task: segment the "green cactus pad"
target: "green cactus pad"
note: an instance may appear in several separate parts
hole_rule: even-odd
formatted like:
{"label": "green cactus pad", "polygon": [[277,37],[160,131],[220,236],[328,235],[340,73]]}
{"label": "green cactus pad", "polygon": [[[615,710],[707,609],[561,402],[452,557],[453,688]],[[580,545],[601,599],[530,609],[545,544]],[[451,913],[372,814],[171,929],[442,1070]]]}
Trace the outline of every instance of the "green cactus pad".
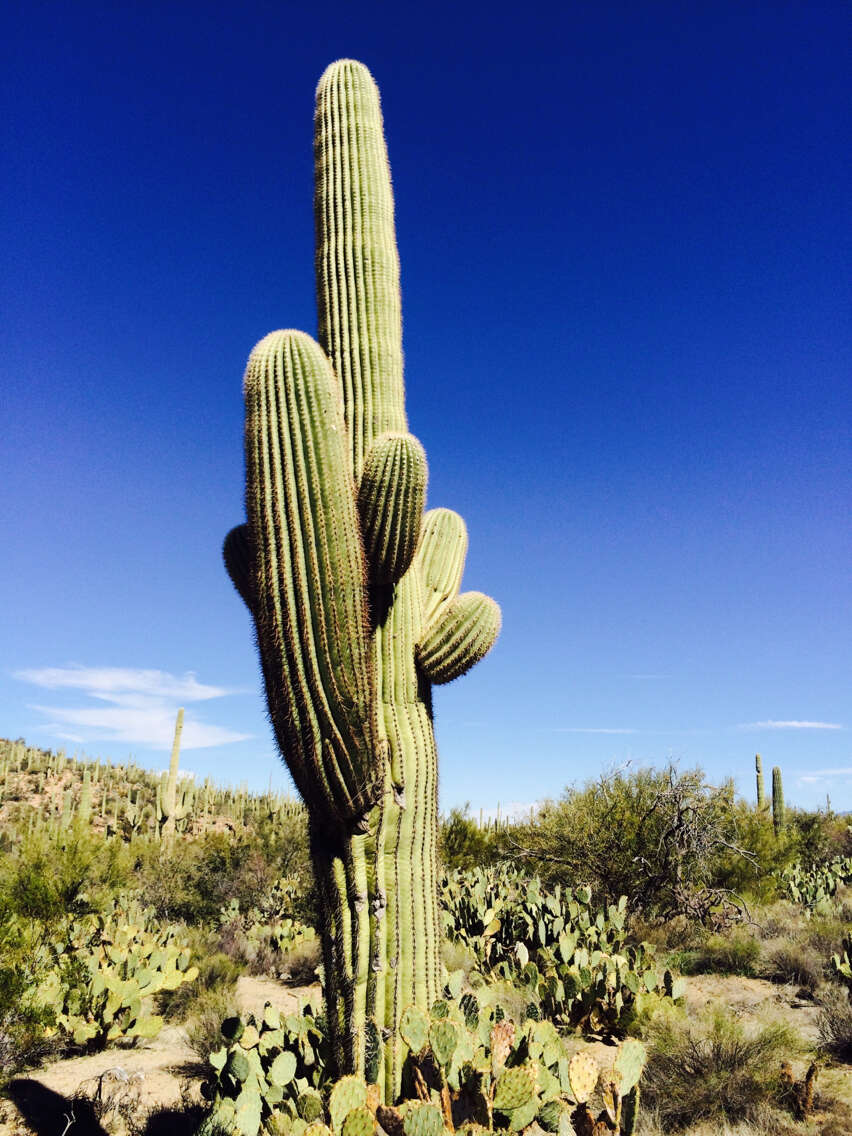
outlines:
{"label": "green cactus pad", "polygon": [[299,1094],[296,1102],[299,1115],[309,1124],[319,1121],[323,1117],[324,1111],[322,1096],[316,1089],[308,1088]]}
{"label": "green cactus pad", "polygon": [[647,1058],[647,1050],[641,1041],[633,1038],[627,1038],[619,1045],[613,1068],[617,1078],[617,1084],[619,1093],[624,1096],[638,1083]]}
{"label": "green cactus pad", "polygon": [[329,1099],[329,1112],[332,1128],[335,1133],[341,1134],[344,1119],[350,1111],[365,1106],[367,1097],[367,1084],[362,1078],[352,1075],[348,1075],[337,1081],[333,1087]]}
{"label": "green cactus pad", "polygon": [[496,1080],[493,1102],[493,1108],[507,1113],[523,1107],[534,1101],[537,1087],[537,1070],[534,1063],[528,1062],[521,1065],[504,1070]]}
{"label": "green cactus pad", "polygon": [[402,1015],[400,1023],[400,1035],[413,1054],[421,1053],[429,1038],[429,1019],[427,1014],[417,1006],[412,1005],[406,1008]]}
{"label": "green cactus pad", "polygon": [[341,1136],[373,1136],[376,1130],[376,1119],[366,1106],[361,1106],[349,1111],[344,1119],[341,1131]]}
{"label": "green cactus pad", "polygon": [[276,1056],[269,1067],[266,1076],[270,1083],[282,1086],[288,1085],[295,1075],[297,1067],[297,1057],[291,1050],[285,1050]]}
{"label": "green cactus pad", "polygon": [[236,1131],[241,1136],[257,1136],[260,1129],[262,1110],[262,1102],[260,1093],[253,1089],[244,1089],[235,1100],[234,1123]]}
{"label": "green cactus pad", "polygon": [[405,1136],[441,1136],[444,1128],[444,1120],[440,1109],[435,1105],[428,1103],[418,1103],[412,1105],[406,1113],[403,1122],[403,1128]]}
{"label": "green cactus pad", "polygon": [[434,1056],[440,1065],[445,1067],[450,1064],[459,1041],[459,1034],[457,1026],[449,1020],[433,1022],[429,1032],[429,1042]]}

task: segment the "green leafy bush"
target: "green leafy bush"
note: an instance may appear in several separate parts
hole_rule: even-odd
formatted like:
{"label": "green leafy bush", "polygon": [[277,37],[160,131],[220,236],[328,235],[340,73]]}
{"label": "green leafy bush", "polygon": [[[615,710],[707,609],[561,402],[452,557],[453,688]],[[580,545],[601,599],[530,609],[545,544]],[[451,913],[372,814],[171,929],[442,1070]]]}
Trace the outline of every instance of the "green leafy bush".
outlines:
{"label": "green leafy bush", "polygon": [[735,900],[716,872],[722,857],[734,855],[747,861],[751,858],[738,848],[733,788],[731,782],[718,787],[708,785],[701,770],[681,771],[671,765],[661,770],[619,771],[586,784],[582,789],[568,788],[558,802],[548,802],[529,823],[512,827],[505,835],[506,853],[529,864],[549,884],[569,884],[581,878],[610,905],[626,894],[630,911],[665,918],[681,914],[702,922],[711,922]]}

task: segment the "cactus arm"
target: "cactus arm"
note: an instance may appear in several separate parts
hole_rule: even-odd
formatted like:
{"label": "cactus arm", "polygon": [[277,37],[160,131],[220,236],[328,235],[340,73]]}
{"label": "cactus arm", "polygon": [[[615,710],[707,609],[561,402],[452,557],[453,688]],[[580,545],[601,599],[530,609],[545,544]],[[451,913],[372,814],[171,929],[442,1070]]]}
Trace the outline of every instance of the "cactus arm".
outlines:
{"label": "cactus arm", "polygon": [[428,630],[417,646],[417,662],[422,672],[432,683],[441,684],[451,681],[465,673],[489,651],[496,641],[501,625],[500,607],[491,598],[478,592],[466,592],[456,597],[446,605],[439,618]]}
{"label": "cactus arm", "polygon": [[356,481],[360,479],[365,460],[374,439],[383,433],[407,431],[404,403],[399,264],[394,225],[394,206],[378,91],[367,69],[353,60],[340,60],[327,67],[317,87],[314,142],[315,178],[316,269],[319,340],[341,382]]}
{"label": "cactus arm", "polygon": [[423,583],[424,605],[424,622],[428,625],[434,622],[440,610],[459,593],[468,543],[467,531],[463,518],[451,509],[440,508],[428,511],[424,517],[419,548],[416,557]]}
{"label": "cactus arm", "polygon": [[250,612],[254,609],[255,584],[254,579],[254,560],[249,525],[241,524],[231,530],[226,536],[223,547],[223,557],[226,569],[231,580]]}
{"label": "cactus arm", "polygon": [[271,717],[283,752],[304,799],[337,819],[350,820],[364,813],[374,796],[379,750],[374,708],[374,675],[369,656],[365,566],[337,380],[320,348],[304,333],[289,331],[268,334],[252,351],[244,382],[246,405],[247,507],[253,547],[257,550],[258,599],[255,615]]}
{"label": "cactus arm", "polygon": [[358,503],[368,561],[373,581],[379,584],[392,584],[401,578],[410,566],[416,551],[420,532],[428,473],[425,453],[419,441],[410,434],[385,434],[376,439],[368,452],[358,492]]}

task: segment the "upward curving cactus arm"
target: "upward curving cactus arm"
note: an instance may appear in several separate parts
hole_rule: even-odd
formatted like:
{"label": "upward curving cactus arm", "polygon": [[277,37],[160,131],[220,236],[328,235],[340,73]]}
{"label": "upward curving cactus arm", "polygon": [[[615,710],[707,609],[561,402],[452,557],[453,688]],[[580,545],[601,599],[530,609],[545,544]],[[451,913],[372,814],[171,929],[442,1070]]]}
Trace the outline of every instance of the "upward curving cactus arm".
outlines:
{"label": "upward curving cactus arm", "polygon": [[309,811],[312,857],[322,907],[326,1016],[338,1071],[376,1077],[389,1104],[399,1093],[406,1048],[398,1033],[402,1014],[411,1003],[427,1010],[440,994],[442,972],[437,894],[437,760],[432,723],[431,684],[460,676],[488,651],[499,631],[499,608],[481,593],[459,594],[467,545],[465,522],[447,508],[424,512],[428,468],[423,448],[408,430],[404,407],[398,262],[393,221],[393,203],[377,88],[364,66],[347,59],[329,66],[319,83],[315,121],[315,210],[319,344],[296,330],[273,332],[254,348],[245,374],[247,522],[228,533],[224,553],[227,570],[254,617],[270,715],[282,753]]}
{"label": "upward curving cactus arm", "polygon": [[379,740],[375,712],[375,678],[369,650],[366,573],[337,380],[319,346],[301,331],[278,331],[266,336],[253,350],[245,375],[247,500],[251,538],[256,558],[258,639],[272,722],[297,786],[307,803],[345,821],[360,817],[374,801],[378,775]]}
{"label": "upward curving cactus arm", "polygon": [[410,434],[384,434],[374,442],[368,453],[359,488],[358,501],[368,561],[374,581],[379,584],[392,584],[400,580],[410,566],[416,552],[420,533],[428,473],[425,453],[419,441]]}

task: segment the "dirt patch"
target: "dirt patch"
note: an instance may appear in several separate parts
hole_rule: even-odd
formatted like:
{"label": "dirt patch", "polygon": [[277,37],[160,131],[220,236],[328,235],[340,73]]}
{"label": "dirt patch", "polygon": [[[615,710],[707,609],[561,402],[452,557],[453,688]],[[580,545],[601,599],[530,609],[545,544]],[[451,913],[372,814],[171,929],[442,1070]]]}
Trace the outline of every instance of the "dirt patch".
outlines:
{"label": "dirt patch", "polygon": [[686,1005],[689,1012],[700,1012],[719,1003],[739,1017],[758,1020],[764,1024],[780,1021],[788,1025],[810,1046],[818,1041],[816,1022],[820,1010],[812,999],[799,996],[798,988],[790,985],[778,985],[763,979],[708,974],[689,977],[687,981]]}

